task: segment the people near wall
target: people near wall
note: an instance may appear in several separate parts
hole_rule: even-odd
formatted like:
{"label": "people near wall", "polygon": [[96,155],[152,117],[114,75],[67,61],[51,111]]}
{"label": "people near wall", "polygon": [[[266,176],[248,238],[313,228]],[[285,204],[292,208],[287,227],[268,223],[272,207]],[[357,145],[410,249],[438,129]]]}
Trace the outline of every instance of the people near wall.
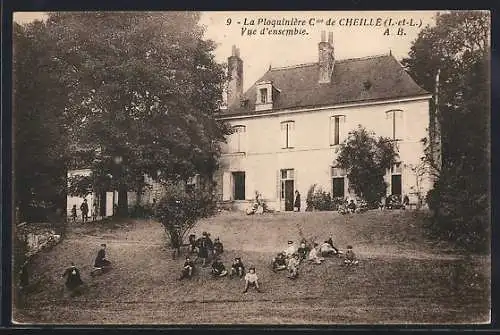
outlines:
{"label": "people near wall", "polygon": [[404,195],[402,204],[405,206],[408,206],[409,204],[409,199],[408,195]]}
{"label": "people near wall", "polygon": [[220,258],[216,257],[213,263],[212,264],[212,275],[215,277],[222,277],[227,275],[228,273],[223,263]]}
{"label": "people near wall", "polygon": [[288,278],[292,279],[296,279],[297,278],[299,273],[298,271],[300,262],[299,257],[299,256],[296,252],[288,261],[287,268],[289,273],[288,274]]}
{"label": "people near wall", "polygon": [[351,213],[355,213],[357,207],[354,201],[354,200],[351,199],[347,207],[348,211]]}
{"label": "people near wall", "polygon": [[324,258],[319,255],[319,247],[318,243],[314,243],[313,248],[311,248],[311,249],[308,256],[308,261],[309,261],[315,264],[321,264],[324,260]]}
{"label": "people near wall", "polygon": [[261,292],[260,289],[258,279],[258,275],[257,277],[255,266],[254,268],[253,266],[249,268],[249,272],[245,274],[245,287],[243,293],[247,293],[249,287],[253,287],[255,288],[257,292]]}
{"label": "people near wall", "polygon": [[213,246],[214,252],[214,256],[216,257],[223,253],[224,250],[222,242],[220,242],[220,238],[218,236],[214,241]]}
{"label": "people near wall", "polygon": [[359,264],[359,261],[357,259],[356,255],[353,250],[353,248],[350,244],[349,246],[348,244],[347,249],[345,254],[344,265],[348,266],[357,265]]}
{"label": "people near wall", "polygon": [[93,203],[92,216],[92,220],[95,221],[97,220],[98,212],[98,206],[97,202],[95,202]]}
{"label": "people near wall", "polygon": [[83,282],[81,278],[79,269],[77,268],[73,262],[72,261],[70,267],[67,268],[62,275],[63,279],[64,277],[66,278],[65,285],[70,291],[73,291],[83,284]]}
{"label": "people near wall", "polygon": [[243,263],[240,257],[236,257],[233,262],[231,268],[230,278],[232,278],[234,276],[239,276],[241,279],[245,274],[245,268]]}
{"label": "people near wall", "polygon": [[194,271],[195,266],[194,263],[189,256],[187,256],[184,263],[182,271],[181,270],[181,275],[179,279],[180,280],[187,278],[188,279],[192,278]]}
{"label": "people near wall", "polygon": [[88,217],[89,207],[87,202],[87,198],[86,200],[85,198],[80,207],[80,208],[82,215],[82,222],[86,222],[88,221]]}
{"label": "people near wall", "polygon": [[284,251],[285,256],[288,258],[292,256],[293,254],[297,252],[297,248],[294,242],[290,240],[289,242],[288,240],[288,245],[286,249]]}
{"label": "people near wall", "polygon": [[271,264],[272,266],[272,270],[274,271],[278,271],[285,270],[287,267],[287,260],[285,255],[283,252],[279,252],[273,259]]}
{"label": "people near wall", "polygon": [[73,222],[76,222],[77,216],[77,209],[76,204],[74,205],[73,206],[71,210],[71,217]]}
{"label": "people near wall", "polygon": [[94,263],[94,267],[98,268],[102,268],[111,266],[111,262],[106,258],[106,244],[101,244],[101,247],[98,253]]}
{"label": "people near wall", "polygon": [[299,212],[300,212],[301,202],[301,198],[300,194],[298,190],[296,190],[295,193],[294,207],[294,211]]}

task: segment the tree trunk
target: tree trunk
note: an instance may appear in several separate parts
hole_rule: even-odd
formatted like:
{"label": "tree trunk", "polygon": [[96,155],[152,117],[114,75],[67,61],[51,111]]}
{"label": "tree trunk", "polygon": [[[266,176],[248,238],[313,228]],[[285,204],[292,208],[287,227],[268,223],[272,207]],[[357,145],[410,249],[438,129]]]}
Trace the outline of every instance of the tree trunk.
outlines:
{"label": "tree trunk", "polygon": [[120,217],[128,217],[129,213],[128,212],[128,198],[127,185],[121,183],[119,186],[118,193],[118,209],[117,216]]}

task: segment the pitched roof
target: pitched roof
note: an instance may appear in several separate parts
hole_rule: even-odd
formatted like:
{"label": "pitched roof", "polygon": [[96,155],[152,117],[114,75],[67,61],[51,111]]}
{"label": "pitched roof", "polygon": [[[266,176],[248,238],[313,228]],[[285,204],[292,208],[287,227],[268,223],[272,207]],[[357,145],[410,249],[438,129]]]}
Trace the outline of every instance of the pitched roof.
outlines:
{"label": "pitched roof", "polygon": [[[311,108],[330,105],[418,96],[429,93],[417,85],[400,64],[392,55],[383,55],[370,57],[341,60],[335,61],[331,82],[324,84],[318,83],[319,73],[319,63],[304,64],[290,67],[270,69],[254,84],[244,93],[242,99],[249,99],[246,108],[239,105],[231,105],[226,111],[222,112],[220,116],[233,115],[258,114],[255,110],[256,92],[256,83],[263,81],[272,81],[274,87],[280,90],[278,97],[274,102],[273,111],[298,108]],[[267,110],[261,112],[268,113],[271,111]]]}

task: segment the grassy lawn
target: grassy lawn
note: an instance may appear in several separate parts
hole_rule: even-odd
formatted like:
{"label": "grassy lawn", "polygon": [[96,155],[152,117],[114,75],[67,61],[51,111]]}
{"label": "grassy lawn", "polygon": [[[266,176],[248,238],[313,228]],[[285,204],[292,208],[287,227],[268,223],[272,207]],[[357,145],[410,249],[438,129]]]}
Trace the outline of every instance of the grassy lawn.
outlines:
{"label": "grassy lawn", "polygon": [[[183,259],[172,260],[170,251],[164,247],[163,231],[159,223],[149,220],[133,220],[82,225],[74,224],[65,240],[51,250],[37,256],[31,274],[35,286],[23,310],[14,310],[14,321],[24,323],[117,324],[319,324],[483,323],[490,321],[490,256],[468,255],[448,244],[430,241],[424,237],[422,216],[408,211],[371,211],[366,213],[342,217],[335,213],[282,213],[248,216],[237,213],[223,213],[200,222],[194,231],[198,235],[205,230],[210,232],[213,238],[219,236],[225,247],[223,258],[227,267],[235,256],[241,256],[246,266],[255,265],[263,286],[263,294],[252,291],[242,294],[244,284],[240,279],[210,278],[209,268],[199,268],[195,279],[177,282]],[[321,265],[303,264],[297,281],[288,280],[285,273],[273,273],[269,267],[270,260],[277,251],[284,249],[289,239],[300,240],[300,230],[307,239],[323,241],[331,234],[340,249],[352,244],[360,259],[360,266],[348,269],[340,266],[341,258],[331,258]],[[63,290],[62,270],[73,260],[80,269],[87,288],[82,296],[70,298]],[[114,264],[113,271],[93,279],[89,274],[99,243],[108,243],[108,257]]]}

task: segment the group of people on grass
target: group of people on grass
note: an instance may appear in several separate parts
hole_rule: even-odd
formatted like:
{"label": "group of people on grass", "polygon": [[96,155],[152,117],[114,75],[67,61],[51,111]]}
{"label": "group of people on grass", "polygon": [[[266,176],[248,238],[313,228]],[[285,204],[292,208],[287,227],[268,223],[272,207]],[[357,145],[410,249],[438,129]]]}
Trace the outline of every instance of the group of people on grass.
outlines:
{"label": "group of people on grass", "polygon": [[[322,264],[326,257],[333,256],[342,256],[344,253],[334,246],[332,236],[327,240],[326,240],[321,244],[313,243],[311,247],[306,240],[302,239],[298,248],[293,241],[288,241],[288,247],[283,251],[278,253],[273,259],[271,263],[272,270],[275,271],[288,270],[288,278],[295,279],[299,276],[299,265],[305,261],[314,264]],[[348,245],[344,256],[345,256],[342,264],[347,266],[356,265],[359,263],[351,245]]]}
{"label": "group of people on grass", "polygon": [[[71,266],[66,269],[62,275],[63,278],[66,278],[65,285],[72,293],[72,295],[78,294],[80,288],[84,283],[81,277],[80,270],[76,266],[74,262],[71,262]],[[102,244],[98,252],[94,262],[94,267],[91,273],[92,277],[95,273],[105,271],[111,267],[111,263],[106,257],[106,244]]]}
{"label": "group of people on grass", "polygon": [[[82,217],[82,221],[83,223],[88,222],[89,216],[89,206],[87,200],[88,199],[84,199],[80,206],[80,209]],[[71,210],[71,217],[73,222],[76,222],[78,216],[77,213],[77,206],[78,205],[74,204]],[[94,202],[93,206],[92,215],[92,220],[96,222],[98,210],[98,206],[97,202]]]}

